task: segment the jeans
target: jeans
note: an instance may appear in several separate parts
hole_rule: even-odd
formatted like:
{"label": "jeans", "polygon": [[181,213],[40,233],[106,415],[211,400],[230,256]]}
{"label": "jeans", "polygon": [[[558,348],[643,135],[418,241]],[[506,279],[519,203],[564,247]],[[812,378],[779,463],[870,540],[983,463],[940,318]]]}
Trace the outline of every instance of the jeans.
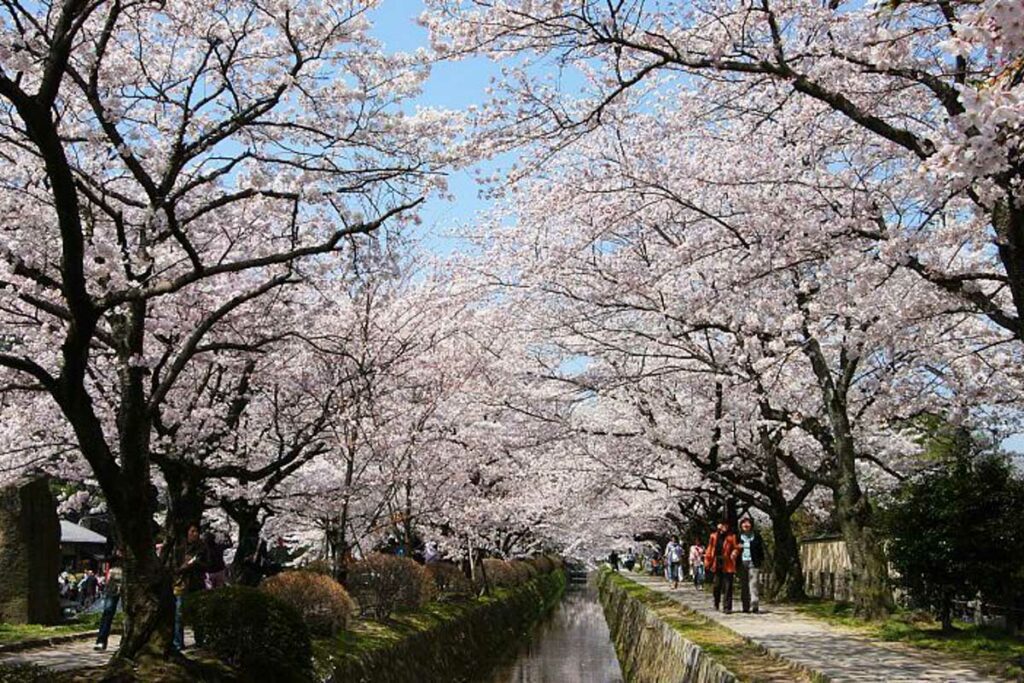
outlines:
{"label": "jeans", "polygon": [[103,610],[100,622],[96,643],[106,647],[119,601],[119,595],[104,596]]}
{"label": "jeans", "polygon": [[757,611],[759,606],[758,584],[759,574],[759,568],[755,566],[749,561],[743,561],[739,567],[739,572],[741,592],[741,600],[743,611],[747,612],[751,610]]}
{"label": "jeans", "polygon": [[731,612],[733,605],[734,574],[721,571],[714,573],[713,592],[714,604],[717,611],[720,607],[726,612]]}
{"label": "jeans", "polygon": [[184,628],[183,613],[184,595],[175,595],[175,619],[174,624],[173,647],[179,651],[184,649]]}
{"label": "jeans", "polygon": [[693,568],[693,578],[694,586],[698,588],[702,586],[704,582],[705,574],[705,570],[703,564],[696,564]]}
{"label": "jeans", "polygon": [[669,581],[676,582],[680,579],[679,578],[681,567],[679,563],[671,562],[667,564],[667,570],[666,577]]}

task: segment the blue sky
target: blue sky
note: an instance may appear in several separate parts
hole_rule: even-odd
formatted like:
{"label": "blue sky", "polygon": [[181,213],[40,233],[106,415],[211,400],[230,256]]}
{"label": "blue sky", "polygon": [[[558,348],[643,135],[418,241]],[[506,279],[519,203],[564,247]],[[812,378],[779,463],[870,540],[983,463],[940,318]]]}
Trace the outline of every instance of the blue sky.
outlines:
{"label": "blue sky", "polygon": [[[448,237],[457,226],[470,222],[478,213],[488,208],[488,203],[479,197],[479,187],[473,176],[473,169],[453,172],[449,177],[449,189],[456,199],[451,202],[435,197],[429,198],[422,210],[424,244],[432,250],[442,254],[458,248],[458,242]],[[463,109],[470,105],[482,103],[491,78],[499,69],[485,58],[474,58],[455,62],[442,62],[435,65],[420,97],[413,101],[413,105]],[[417,23],[417,18],[424,9],[420,0],[392,0],[383,2],[371,15],[375,37],[382,41],[389,52],[410,52],[429,45],[428,31]],[[491,163],[481,165],[486,170],[492,170],[496,165]]]}

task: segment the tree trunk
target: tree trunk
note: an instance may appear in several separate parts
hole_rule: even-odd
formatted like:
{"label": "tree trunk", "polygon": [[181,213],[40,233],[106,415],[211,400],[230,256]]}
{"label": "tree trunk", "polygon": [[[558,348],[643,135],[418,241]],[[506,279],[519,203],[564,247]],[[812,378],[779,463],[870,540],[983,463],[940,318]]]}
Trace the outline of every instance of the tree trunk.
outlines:
{"label": "tree trunk", "polygon": [[479,570],[482,580],[483,592],[486,596],[491,594],[491,588],[483,560],[478,553],[481,551],[471,547],[471,554],[476,557],[476,566]]}
{"label": "tree trunk", "polygon": [[[996,242],[1000,259],[1005,267],[1011,295],[1019,319],[1024,320],[1024,210],[1014,205],[1012,198],[998,200],[991,212],[993,225],[997,236]],[[1013,332],[1019,341],[1024,339],[1024,329],[1018,324]],[[1009,197],[1014,198],[1015,189],[1004,185]]]}
{"label": "tree trunk", "polygon": [[[125,618],[124,633],[115,659],[141,662],[147,659],[163,661],[171,655],[173,648],[174,602],[172,588],[173,574],[157,553],[155,540],[153,515],[156,503],[152,485],[148,480],[137,476],[130,486],[127,481],[111,506],[120,539],[124,546],[124,588]],[[128,470],[125,478],[134,472]]]}
{"label": "tree trunk", "polygon": [[348,560],[350,549],[346,531],[347,521],[347,515],[344,510],[339,521],[331,524],[328,530],[329,555],[331,559],[331,571],[335,579],[344,585],[347,584]]}
{"label": "tree trunk", "polygon": [[125,559],[125,581],[124,592],[126,617],[123,636],[116,657],[120,659],[143,660],[147,658],[166,659],[172,652],[174,617],[174,602],[172,590],[172,574],[161,563],[153,548],[141,551],[128,545]]}
{"label": "tree trunk", "polygon": [[772,516],[774,547],[771,568],[771,587],[770,600],[797,601],[805,598],[801,561],[798,542],[793,531],[790,516],[787,512]]}
{"label": "tree trunk", "polygon": [[849,482],[845,476],[832,494],[851,565],[851,591],[853,595],[855,614],[863,618],[874,619],[885,617],[893,610],[893,599],[888,580],[887,564],[882,547],[882,541],[871,525],[872,511],[869,501],[861,492],[855,481]]}
{"label": "tree trunk", "polygon": [[952,613],[952,591],[948,589],[943,591],[940,616],[942,632],[947,634],[953,632]]}
{"label": "tree trunk", "polygon": [[[856,616],[873,619],[883,617],[892,611],[893,599],[888,580],[888,571],[881,540],[873,530],[873,512],[869,500],[860,488],[857,470],[857,455],[852,425],[847,411],[846,396],[849,382],[855,371],[857,360],[844,357],[841,363],[841,379],[837,382],[833,376],[820,345],[805,329],[809,339],[803,348],[813,367],[827,412],[831,438],[821,441],[834,461],[834,478],[830,483],[836,512],[851,564],[851,588]],[[805,303],[797,294],[803,311]]]}
{"label": "tree trunk", "polygon": [[173,558],[172,566],[178,567],[184,560],[184,552],[189,528],[193,526],[201,528],[203,514],[206,508],[205,491],[201,479],[194,478],[186,469],[166,465],[163,470],[168,489],[169,503],[165,525],[168,542],[172,544]]}
{"label": "tree trunk", "polygon": [[222,506],[232,520],[238,527],[238,543],[229,572],[236,582],[242,585],[256,586],[261,578],[246,561],[255,556],[259,549],[262,524],[259,518],[259,508],[244,501],[233,501]]}

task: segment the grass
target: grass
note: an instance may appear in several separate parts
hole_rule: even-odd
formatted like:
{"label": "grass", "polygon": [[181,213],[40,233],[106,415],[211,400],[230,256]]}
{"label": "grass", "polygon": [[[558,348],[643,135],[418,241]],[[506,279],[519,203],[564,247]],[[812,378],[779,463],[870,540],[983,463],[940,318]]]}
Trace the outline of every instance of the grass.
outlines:
{"label": "grass", "polygon": [[[7,645],[32,640],[42,639],[91,631],[98,629],[101,613],[90,613],[88,614],[80,615],[59,625],[51,626],[45,626],[29,624],[16,624],[0,623],[0,645]],[[115,618],[115,627],[123,623],[123,614],[119,613]]]}
{"label": "grass", "polygon": [[641,602],[656,614],[656,616],[686,639],[696,644],[709,656],[730,671],[742,682],[760,683],[777,682],[811,682],[819,680],[810,672],[778,659],[767,653],[761,648],[750,643],[734,632],[689,609],[672,599],[638,584],[619,574],[609,574],[609,579],[633,598]]}
{"label": "grass", "polygon": [[1024,638],[1011,635],[1000,629],[959,622],[954,623],[955,631],[943,634],[940,623],[926,613],[917,611],[899,611],[882,620],[870,621],[855,617],[849,603],[816,600],[796,605],[797,610],[801,613],[879,640],[902,643],[917,648],[943,652],[973,665],[985,673],[1024,682]]}
{"label": "grass", "polygon": [[375,621],[368,619],[355,621],[350,629],[339,633],[335,639],[317,641],[317,646],[339,652],[366,652],[376,649],[389,647],[414,633],[428,630],[433,627],[454,620],[472,606],[495,599],[494,595],[464,602],[440,603],[431,603],[418,610],[397,612],[386,622]]}

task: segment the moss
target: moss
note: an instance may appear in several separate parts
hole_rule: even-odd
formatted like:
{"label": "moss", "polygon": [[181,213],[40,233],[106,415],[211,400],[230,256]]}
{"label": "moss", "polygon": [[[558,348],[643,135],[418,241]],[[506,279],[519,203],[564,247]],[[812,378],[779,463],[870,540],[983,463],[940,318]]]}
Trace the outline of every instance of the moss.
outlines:
{"label": "moss", "polygon": [[55,683],[57,679],[52,673],[44,669],[33,664],[10,664],[8,665],[0,664],[0,681],[7,683]]}
{"label": "moss", "polygon": [[987,673],[1024,682],[1024,639],[995,628],[955,622],[953,633],[943,633],[940,624],[929,615],[918,611],[898,611],[883,620],[865,620],[854,616],[852,606],[847,603],[815,600],[797,604],[797,610],[803,614],[823,620],[835,626],[855,631],[860,635],[886,641],[903,643],[912,647],[942,652],[952,655]]}
{"label": "moss", "polygon": [[561,597],[565,587],[565,573],[555,572],[532,580],[521,586],[496,590],[491,595],[461,602],[431,603],[420,609],[396,613],[386,622],[359,622],[351,630],[331,639],[318,640],[314,645],[316,673],[321,680],[356,681],[450,681],[473,680],[479,676],[479,661],[494,661],[495,654],[507,651],[529,633],[538,620],[551,610]]}

